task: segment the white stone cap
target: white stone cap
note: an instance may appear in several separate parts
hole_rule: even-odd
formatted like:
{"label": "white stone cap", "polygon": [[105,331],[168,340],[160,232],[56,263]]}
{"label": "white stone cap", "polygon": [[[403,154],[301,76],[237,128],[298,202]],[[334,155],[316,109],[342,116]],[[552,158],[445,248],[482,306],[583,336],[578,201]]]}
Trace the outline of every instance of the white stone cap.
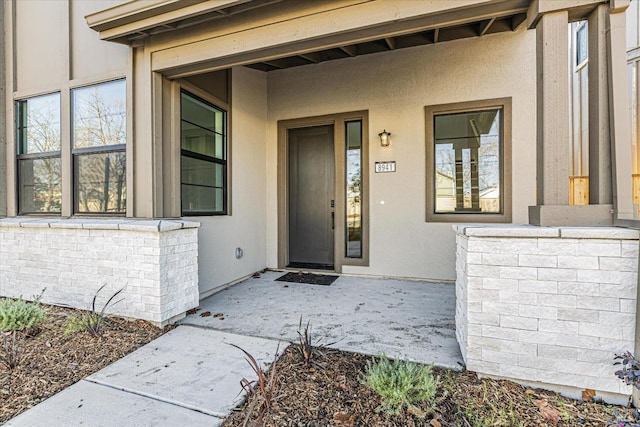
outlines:
{"label": "white stone cap", "polygon": [[76,229],[113,230],[161,232],[183,229],[196,228],[200,227],[200,222],[177,219],[139,219],[113,218],[48,218],[26,217],[16,217],[0,219],[0,228],[6,227],[19,228],[43,228]]}
{"label": "white stone cap", "polygon": [[502,237],[525,238],[554,238],[597,239],[638,240],[640,235],[640,231],[636,229],[617,227],[548,227],[529,225],[508,224],[502,225],[488,224],[484,225],[480,224],[454,224],[453,227],[457,234],[462,235],[478,237]]}

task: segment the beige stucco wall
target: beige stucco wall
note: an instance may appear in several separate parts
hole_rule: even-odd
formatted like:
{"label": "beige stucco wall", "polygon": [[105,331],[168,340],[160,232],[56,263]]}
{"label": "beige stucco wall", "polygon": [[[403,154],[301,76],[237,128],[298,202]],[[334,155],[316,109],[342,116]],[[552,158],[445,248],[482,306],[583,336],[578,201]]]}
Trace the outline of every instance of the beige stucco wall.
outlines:
{"label": "beige stucco wall", "polygon": [[128,46],[101,41],[96,33],[87,26],[85,16],[94,12],[123,3],[123,0],[102,0],[98,2],[76,1],[70,3],[71,56],[70,72],[73,79],[83,79],[110,73],[123,73],[127,66],[129,54]]}
{"label": "beige stucco wall", "polygon": [[[353,273],[455,280],[455,235],[450,224],[425,222],[425,127],[424,106],[430,105],[505,97],[513,97],[513,223],[528,223],[527,206],[535,204],[535,32],[521,30],[516,33],[508,33],[406,49],[272,72],[268,73],[267,184],[267,266],[277,267],[277,196],[276,191],[277,121],[281,120],[357,110],[369,110],[370,171],[376,161],[397,161],[397,173],[370,175],[370,267],[345,266],[342,272]],[[377,135],[384,128],[392,133],[392,145],[386,149],[380,146]]]}
{"label": "beige stucco wall", "polygon": [[[202,295],[223,285],[253,273],[265,267],[266,192],[265,183],[266,165],[265,161],[266,119],[267,95],[266,77],[264,73],[244,67],[233,68],[232,83],[231,126],[231,216],[189,217],[202,223],[199,232],[199,288]],[[243,258],[235,259],[235,251],[237,247],[243,248]]]}
{"label": "beige stucco wall", "polygon": [[15,58],[17,91],[28,95],[30,91],[50,91],[59,89],[61,83],[73,79],[94,79],[113,73],[125,74],[129,47],[100,41],[96,33],[87,27],[84,15],[122,3],[122,0],[84,1],[70,1],[31,0],[15,2]]}
{"label": "beige stucco wall", "polygon": [[[17,90],[21,90],[33,87],[46,89],[68,78],[65,68],[65,60],[68,54],[66,40],[67,36],[67,4],[63,2],[40,0],[22,2],[15,2],[15,37],[16,49],[15,53]],[[47,31],[37,31],[43,28],[47,28]],[[48,64],[44,68],[41,64]]]}

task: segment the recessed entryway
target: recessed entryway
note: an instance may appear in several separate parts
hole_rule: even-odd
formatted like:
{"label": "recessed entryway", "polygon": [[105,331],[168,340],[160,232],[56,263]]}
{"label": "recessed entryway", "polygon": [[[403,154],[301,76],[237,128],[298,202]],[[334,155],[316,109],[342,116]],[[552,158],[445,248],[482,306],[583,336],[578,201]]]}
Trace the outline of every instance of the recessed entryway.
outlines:
{"label": "recessed entryway", "polygon": [[368,265],[369,240],[368,235],[368,112],[361,111],[323,116],[282,121],[278,121],[278,267],[342,272],[342,265]]}

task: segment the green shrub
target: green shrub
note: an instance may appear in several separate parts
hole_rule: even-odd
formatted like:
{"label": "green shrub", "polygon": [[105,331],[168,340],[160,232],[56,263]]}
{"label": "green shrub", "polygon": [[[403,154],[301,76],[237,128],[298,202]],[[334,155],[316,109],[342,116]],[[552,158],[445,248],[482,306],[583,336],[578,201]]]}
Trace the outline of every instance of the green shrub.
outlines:
{"label": "green shrub", "polygon": [[5,299],[0,302],[0,331],[21,331],[29,329],[37,325],[45,319],[45,313],[39,304],[39,298],[30,303],[21,298],[17,299]]}
{"label": "green shrub", "polygon": [[432,371],[432,365],[427,366],[401,360],[390,361],[383,353],[378,360],[373,362],[368,362],[364,373],[360,379],[362,383],[379,394],[383,403],[379,409],[391,415],[398,414],[406,407],[410,411],[415,414],[423,412],[415,406],[421,402],[429,403],[434,399],[439,383],[439,378],[434,377]]}

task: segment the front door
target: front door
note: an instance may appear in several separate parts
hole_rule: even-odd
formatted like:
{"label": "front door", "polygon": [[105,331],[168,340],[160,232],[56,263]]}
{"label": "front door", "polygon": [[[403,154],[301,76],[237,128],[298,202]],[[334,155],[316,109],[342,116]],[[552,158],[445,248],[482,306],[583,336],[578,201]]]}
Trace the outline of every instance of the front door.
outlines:
{"label": "front door", "polygon": [[333,269],[334,263],[334,229],[335,225],[334,202],[334,129],[332,125],[292,129],[288,130],[288,150],[289,238],[289,267]]}

